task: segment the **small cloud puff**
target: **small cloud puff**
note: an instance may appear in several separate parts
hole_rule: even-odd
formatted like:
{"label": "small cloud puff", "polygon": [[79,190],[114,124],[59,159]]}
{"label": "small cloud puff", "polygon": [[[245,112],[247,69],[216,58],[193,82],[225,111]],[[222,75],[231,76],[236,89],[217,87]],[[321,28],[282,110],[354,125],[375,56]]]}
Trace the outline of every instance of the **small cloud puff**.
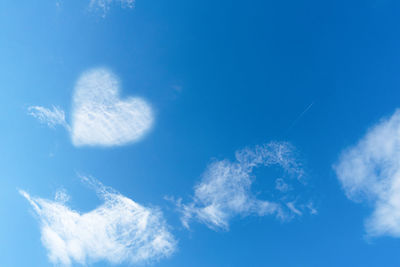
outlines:
{"label": "small cloud puff", "polygon": [[66,204],[69,198],[64,191],[57,192],[55,201],[34,197],[21,190],[20,192],[31,204],[39,218],[43,245],[47,248],[50,261],[55,264],[69,266],[74,262],[84,265],[88,263],[105,260],[112,264],[127,263],[144,263],[158,260],[169,256],[175,251],[177,242],[169,231],[161,213],[158,209],[144,207],[110,188],[104,186],[94,178],[82,177],[82,179],[92,185],[105,203],[88,213],[81,213],[70,208]]}
{"label": "small cloud puff", "polygon": [[375,236],[386,235],[396,237],[400,237],[400,112],[398,109],[390,118],[382,120],[368,131],[365,136],[360,139],[357,144],[343,151],[338,161],[334,166],[338,178],[342,185],[347,197],[356,202],[365,202],[371,204],[374,210],[369,218],[365,222],[366,231],[368,236]]}
{"label": "small cloud puff", "polygon": [[[281,167],[287,175],[295,176],[297,181],[301,180],[304,172],[300,165],[295,159],[292,146],[287,143],[283,143],[271,142],[271,143],[250,149],[247,148],[236,152],[236,161],[232,162],[228,160],[217,161],[209,165],[202,177],[202,180],[195,186],[193,200],[187,204],[183,204],[181,198],[177,202],[178,207],[182,215],[181,220],[184,226],[188,227],[191,220],[195,219],[205,224],[210,228],[216,230],[221,229],[225,230],[229,229],[229,220],[238,215],[245,216],[252,214],[263,216],[269,214],[273,214],[279,218],[284,219],[288,218],[295,214],[300,215],[303,213],[298,209],[302,209],[306,206],[301,203],[297,209],[295,205],[296,200],[289,201],[290,195],[285,195],[281,199],[285,204],[283,205],[278,201],[259,200],[251,191],[251,186],[253,182],[252,172],[254,168],[261,166],[269,166],[276,165]],[[280,177],[280,183],[285,182]],[[277,190],[284,191],[281,187]]]}

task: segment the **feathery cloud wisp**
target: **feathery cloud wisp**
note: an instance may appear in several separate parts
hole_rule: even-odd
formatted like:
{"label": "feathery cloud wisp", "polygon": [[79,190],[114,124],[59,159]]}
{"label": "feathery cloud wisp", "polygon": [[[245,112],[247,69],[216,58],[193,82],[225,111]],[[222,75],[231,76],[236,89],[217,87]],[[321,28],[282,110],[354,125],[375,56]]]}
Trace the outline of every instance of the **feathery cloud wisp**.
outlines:
{"label": "feathery cloud wisp", "polygon": [[73,110],[71,127],[66,123],[64,111],[54,106],[52,110],[38,106],[32,106],[28,108],[29,114],[38,119],[40,122],[45,123],[52,127],[56,125],[62,125],[69,131],[72,141],[75,146],[119,146],[140,140],[151,128],[154,122],[152,109],[146,101],[140,98],[132,97],[122,100],[119,97],[119,89],[120,85],[116,76],[108,70],[103,68],[98,68],[86,72],[81,76],[76,85],[73,97]]}
{"label": "feathery cloud wisp", "polygon": [[70,129],[65,119],[65,112],[61,109],[58,107],[54,106],[53,105],[52,110],[39,106],[31,106],[29,107],[28,108],[28,114],[36,118],[42,123],[46,124],[50,127],[52,128],[58,125],[60,125],[66,128],[66,129]]}
{"label": "feathery cloud wisp", "polygon": [[[301,204],[297,209],[295,205],[296,200],[288,201],[289,195],[287,194],[283,195],[279,201],[270,201],[258,199],[251,191],[253,169],[260,166],[266,166],[277,165],[281,167],[286,174],[293,176],[300,180],[304,173],[300,165],[295,159],[292,146],[287,143],[282,143],[272,142],[265,145],[257,146],[253,149],[244,149],[236,152],[236,161],[232,162],[228,160],[217,161],[209,165],[206,171],[203,175],[201,182],[195,186],[194,191],[193,201],[188,204],[183,204],[180,198],[177,204],[182,214],[181,220],[184,226],[189,227],[189,222],[194,219],[206,224],[209,228],[216,229],[228,229],[230,219],[238,215],[246,216],[252,214],[261,216],[269,214],[274,214],[278,217],[283,219],[295,214],[301,215],[300,209],[306,207]],[[283,206],[281,202],[286,203]]]}
{"label": "feathery cloud wisp", "polygon": [[113,3],[119,3],[121,6],[129,8],[133,8],[135,3],[135,0],[90,0],[90,2],[89,7],[92,9],[100,9],[103,13],[103,17],[105,17],[105,16]]}
{"label": "feathery cloud wisp", "polygon": [[93,185],[99,196],[105,201],[102,205],[87,213],[81,213],[72,209],[67,206],[68,196],[64,191],[57,192],[55,201],[33,197],[21,189],[20,193],[29,201],[40,220],[42,242],[48,251],[49,258],[52,263],[68,266],[75,262],[82,264],[104,260],[114,264],[125,262],[130,263],[140,263],[158,260],[171,255],[176,250],[176,241],[169,231],[161,213],[158,209],[144,207],[110,188],[104,186],[94,178],[81,177]]}
{"label": "feathery cloud wisp", "polygon": [[371,204],[374,209],[371,216],[366,220],[365,224],[367,235],[372,236],[386,235],[396,237],[400,237],[400,111],[396,111],[390,118],[382,120],[368,131],[364,137],[359,140],[357,144],[343,151],[338,161],[334,166],[338,178],[348,198],[356,202],[365,202]]}

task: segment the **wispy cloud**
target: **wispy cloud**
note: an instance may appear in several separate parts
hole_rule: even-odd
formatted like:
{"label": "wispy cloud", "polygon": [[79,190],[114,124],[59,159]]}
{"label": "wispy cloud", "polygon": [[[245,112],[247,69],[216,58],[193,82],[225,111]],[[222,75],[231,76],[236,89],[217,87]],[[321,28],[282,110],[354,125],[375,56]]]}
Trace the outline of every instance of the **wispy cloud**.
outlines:
{"label": "wispy cloud", "polygon": [[396,111],[390,118],[382,120],[368,131],[365,136],[361,138],[357,144],[343,151],[338,161],[334,166],[338,178],[341,183],[348,198],[356,202],[366,202],[373,206],[374,209],[371,216],[365,221],[366,231],[369,236],[389,235],[388,236],[400,237],[400,111]]}
{"label": "wispy cloud", "polygon": [[101,206],[87,213],[81,213],[68,207],[67,202],[69,198],[65,191],[57,192],[55,200],[49,200],[31,196],[21,189],[20,193],[30,202],[40,221],[42,242],[48,251],[49,258],[52,263],[68,266],[74,262],[85,265],[85,264],[104,260],[114,264],[126,262],[130,264],[152,262],[171,255],[176,249],[176,241],[168,229],[161,212],[157,209],[142,206],[112,189],[104,186],[95,179],[88,177],[82,177],[82,179],[92,185],[104,202]]}
{"label": "wispy cloud", "polygon": [[90,0],[90,6],[89,4],[90,9],[95,10],[101,10],[103,13],[103,17],[105,17],[110,8],[110,6],[117,3],[126,8],[133,8],[135,4],[135,0]]}
{"label": "wispy cloud", "polygon": [[[133,9],[135,6],[135,0],[88,0],[88,11],[93,12],[99,12],[99,16],[100,14],[104,19],[106,16],[110,9],[113,5],[118,5],[123,8]],[[64,0],[56,0],[55,4],[58,10],[62,7]]]}
{"label": "wispy cloud", "polygon": [[281,182],[288,183],[293,180],[299,182],[305,173],[294,155],[293,148],[290,144],[284,143],[270,142],[272,143],[256,147],[252,149],[247,148],[236,152],[236,161],[232,162],[228,160],[217,161],[209,165],[202,177],[202,180],[195,186],[193,200],[187,204],[183,204],[181,199],[177,200],[178,207],[182,214],[181,220],[184,226],[189,227],[189,222],[194,219],[206,224],[209,228],[217,230],[222,229],[227,230],[229,227],[229,222],[233,217],[238,215],[245,216],[252,214],[262,216],[269,214],[273,214],[279,218],[284,219],[291,218],[294,214],[301,215],[301,210],[307,207],[303,204],[296,205],[296,200],[290,200],[290,195],[282,193],[282,187],[277,193],[283,194],[277,200],[270,201],[258,199],[256,195],[252,193],[251,188],[254,178],[252,174],[254,168],[262,166],[279,166],[283,169],[283,173],[295,179],[289,179],[285,182],[283,178],[279,178]]}
{"label": "wispy cloud", "polygon": [[61,109],[59,107],[53,106],[52,109],[45,108],[40,106],[31,106],[29,107],[28,108],[28,114],[36,118],[42,123],[46,124],[50,127],[52,128],[58,125],[60,125],[66,128],[67,129],[69,129],[69,125],[66,123],[65,116],[65,112]]}
{"label": "wispy cloud", "polygon": [[79,79],[76,85],[73,98],[73,110],[71,127],[66,123],[64,111],[56,107],[52,110],[38,106],[28,107],[29,114],[52,127],[59,124],[69,130],[73,144],[76,146],[118,146],[134,142],[139,140],[151,129],[154,120],[152,109],[146,101],[138,97],[121,100],[119,94],[120,83],[116,76],[109,70],[102,68],[98,68],[83,73]]}

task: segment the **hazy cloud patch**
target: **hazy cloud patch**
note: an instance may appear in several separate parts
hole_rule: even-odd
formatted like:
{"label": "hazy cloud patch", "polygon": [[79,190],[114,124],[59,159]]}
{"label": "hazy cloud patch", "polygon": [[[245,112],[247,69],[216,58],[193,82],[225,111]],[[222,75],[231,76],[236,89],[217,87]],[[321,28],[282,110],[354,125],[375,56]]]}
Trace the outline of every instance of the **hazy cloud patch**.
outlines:
{"label": "hazy cloud patch", "polygon": [[365,224],[367,235],[372,236],[388,235],[389,236],[400,237],[400,111],[396,111],[390,118],[384,119],[369,129],[365,135],[355,145],[344,150],[341,155],[338,161],[334,166],[334,169],[346,195],[350,200],[367,203],[373,207],[373,213],[366,219]]}

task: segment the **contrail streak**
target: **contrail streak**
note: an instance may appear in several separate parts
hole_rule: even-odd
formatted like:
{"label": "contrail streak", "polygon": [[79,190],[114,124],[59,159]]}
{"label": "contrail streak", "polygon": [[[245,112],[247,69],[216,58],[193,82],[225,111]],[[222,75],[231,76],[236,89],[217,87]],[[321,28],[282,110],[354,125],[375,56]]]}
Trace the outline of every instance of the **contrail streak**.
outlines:
{"label": "contrail streak", "polygon": [[311,104],[307,106],[305,110],[303,110],[303,111],[293,122],[287,130],[285,134],[287,134],[296,124],[304,115],[314,104],[314,102],[311,103]]}

